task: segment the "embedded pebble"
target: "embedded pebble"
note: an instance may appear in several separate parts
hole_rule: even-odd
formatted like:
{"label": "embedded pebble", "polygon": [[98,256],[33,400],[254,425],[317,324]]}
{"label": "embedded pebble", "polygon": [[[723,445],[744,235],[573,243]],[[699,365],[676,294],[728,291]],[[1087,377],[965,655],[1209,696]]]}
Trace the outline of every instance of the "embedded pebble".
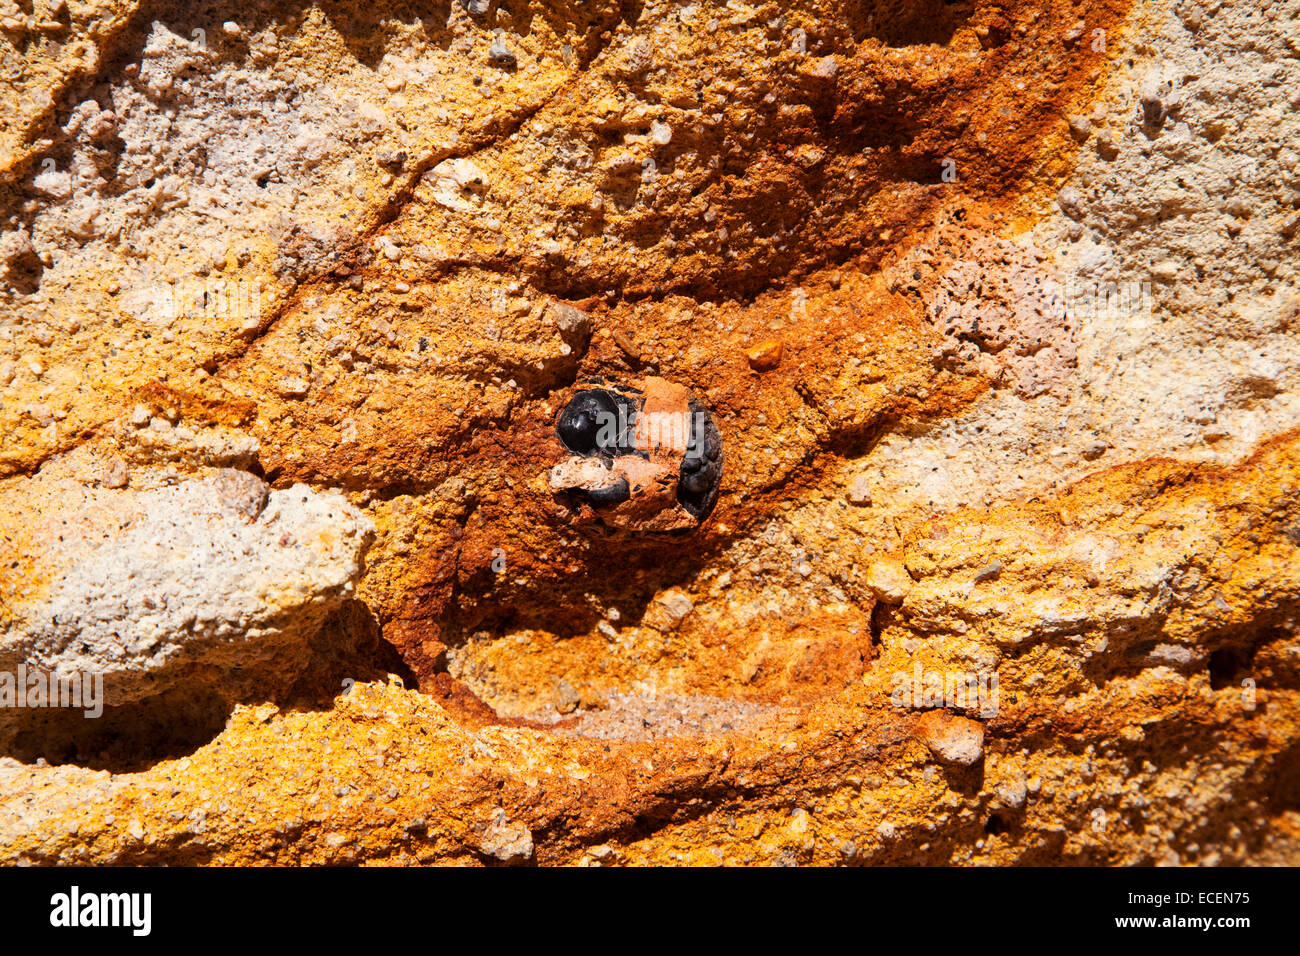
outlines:
{"label": "embedded pebble", "polygon": [[874,562],[868,569],[865,583],[876,599],[888,604],[899,604],[904,600],[913,587],[914,583],[901,562],[889,559],[882,559]]}
{"label": "embedded pebble", "polygon": [[126,462],[119,457],[114,457],[106,465],[101,482],[102,486],[109,489],[120,489],[126,487],[128,480],[128,470]]}
{"label": "embedded pebble", "polygon": [[489,58],[492,63],[502,68],[513,68],[517,62],[516,56],[505,43],[503,39],[499,34],[493,41],[489,50]]}
{"label": "embedded pebble", "polygon": [[756,371],[769,371],[776,368],[781,362],[784,354],[784,343],[780,340],[766,340],[746,350],[746,356],[749,366]]}
{"label": "embedded pebble", "polygon": [[963,717],[951,715],[942,710],[933,710],[925,713],[916,721],[915,730],[916,735],[942,763],[965,767],[972,766],[984,756],[984,728],[979,722]]}
{"label": "embedded pebble", "polygon": [[853,480],[845,496],[850,503],[859,506],[868,506],[872,503],[869,478],[865,475],[858,475]]}

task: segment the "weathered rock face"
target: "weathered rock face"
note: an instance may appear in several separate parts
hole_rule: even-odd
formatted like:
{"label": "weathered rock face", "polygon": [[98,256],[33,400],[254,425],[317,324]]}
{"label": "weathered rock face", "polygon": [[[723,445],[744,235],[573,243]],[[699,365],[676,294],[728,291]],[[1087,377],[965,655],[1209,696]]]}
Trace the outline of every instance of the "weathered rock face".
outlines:
{"label": "weathered rock face", "polygon": [[226,469],[209,478],[196,478],[157,488],[109,490],[85,487],[74,478],[54,479],[44,474],[5,489],[15,496],[0,505],[15,534],[6,536],[4,556],[10,582],[23,581],[7,595],[8,612],[0,648],[0,668],[10,672],[21,662],[46,670],[103,674],[106,685],[105,703],[113,705],[150,696],[168,683],[162,676],[184,659],[230,669],[255,668],[271,637],[303,639],[319,629],[325,617],[352,593],[370,524],[340,497],[319,494],[299,484],[276,492],[250,473]]}
{"label": "weathered rock face", "polygon": [[[0,856],[33,862],[940,863],[1232,863],[1300,860],[1300,353],[1295,244],[1300,241],[1300,62],[1289,14],[1249,4],[1024,0],[1002,3],[573,4],[547,1],[385,9],[360,5],[80,3],[0,21],[8,112],[0,121],[0,665],[103,675],[105,716],[45,709],[0,714]],[[581,520],[555,500],[556,421],[586,379],[654,383],[705,408],[726,450],[716,502],[669,533]],[[609,484],[583,471],[565,489]]]}

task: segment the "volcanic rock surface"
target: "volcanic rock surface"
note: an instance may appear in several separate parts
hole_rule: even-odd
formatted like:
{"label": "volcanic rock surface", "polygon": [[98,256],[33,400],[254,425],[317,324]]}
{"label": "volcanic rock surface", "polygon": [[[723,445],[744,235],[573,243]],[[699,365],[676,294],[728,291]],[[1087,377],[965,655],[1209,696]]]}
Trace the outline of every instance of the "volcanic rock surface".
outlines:
{"label": "volcanic rock surface", "polygon": [[[53,709],[0,712],[0,860],[13,863],[958,864],[1300,863],[1300,95],[1300,4],[1223,0],[693,3],[543,0],[404,4],[35,0],[0,17],[0,667],[102,674],[107,707],[98,719]],[[726,455],[718,500],[698,529],[617,534],[573,520],[546,480],[563,457],[555,422],[576,384],[591,378],[669,381],[708,408]]]}

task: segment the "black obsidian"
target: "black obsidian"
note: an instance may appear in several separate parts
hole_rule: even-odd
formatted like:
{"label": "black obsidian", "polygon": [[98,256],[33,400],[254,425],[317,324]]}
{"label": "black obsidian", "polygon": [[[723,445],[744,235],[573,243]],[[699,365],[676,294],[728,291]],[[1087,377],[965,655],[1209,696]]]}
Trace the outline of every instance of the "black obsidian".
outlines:
{"label": "black obsidian", "polygon": [[593,507],[597,508],[615,505],[630,499],[630,488],[626,477],[620,477],[618,481],[612,485],[584,492]]}
{"label": "black obsidian", "polygon": [[[637,416],[644,397],[639,389],[602,379],[591,379],[583,384],[594,386],[578,391],[561,413],[556,425],[557,436],[570,453],[584,457],[605,459],[607,466],[612,458],[634,453],[648,459],[648,452],[636,448],[635,437]],[[719,493],[724,459],[720,434],[709,411],[696,400],[690,399],[690,431],[687,450],[681,459],[676,497],[680,506],[695,519],[702,520],[714,509]],[[595,507],[610,507],[630,499],[630,488],[625,477],[607,487],[581,493]]]}
{"label": "black obsidian", "polygon": [[634,449],[634,426],[636,415],[636,404],[626,396],[602,389],[580,390],[562,412],[556,427],[558,436],[567,449],[574,454],[590,458],[599,455],[612,456],[631,453]]}
{"label": "black obsidian", "polygon": [[677,494],[678,503],[697,520],[701,520],[712,511],[719,493],[723,463],[721,436],[710,413],[693,398],[690,403],[691,425],[688,447],[681,464]]}

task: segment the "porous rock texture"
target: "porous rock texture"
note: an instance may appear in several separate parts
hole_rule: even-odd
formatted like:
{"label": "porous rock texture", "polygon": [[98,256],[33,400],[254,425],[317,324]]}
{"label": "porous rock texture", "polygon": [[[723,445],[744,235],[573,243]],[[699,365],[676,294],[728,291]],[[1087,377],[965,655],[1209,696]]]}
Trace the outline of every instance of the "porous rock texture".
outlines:
{"label": "porous rock texture", "polygon": [[[1300,4],[1153,0],[669,2],[197,3],[42,0],[0,15],[6,110],[0,124],[0,467],[2,660],[103,672],[111,705],[97,722],[52,712],[8,718],[0,764],[0,860],[31,863],[1190,864],[1300,862],[1300,358],[1296,250],[1300,224]],[[569,522],[547,487],[561,397],[588,376],[680,383],[712,411],[727,457],[717,509],[689,535],[607,534]]]}
{"label": "porous rock texture", "polygon": [[266,680],[264,659],[276,660],[275,643],[309,638],[353,590],[365,541],[372,531],[369,522],[338,496],[323,496],[301,485],[273,491],[251,473],[232,469],[155,488],[114,490],[84,486],[75,477],[55,479],[53,465],[29,481],[8,484],[16,499],[0,502],[10,532],[3,536],[9,582],[23,582],[6,595],[6,625],[0,643],[0,669],[13,672],[20,662],[45,670],[103,674],[108,706],[141,700],[178,681],[169,673],[184,657],[222,672],[246,669]]}

